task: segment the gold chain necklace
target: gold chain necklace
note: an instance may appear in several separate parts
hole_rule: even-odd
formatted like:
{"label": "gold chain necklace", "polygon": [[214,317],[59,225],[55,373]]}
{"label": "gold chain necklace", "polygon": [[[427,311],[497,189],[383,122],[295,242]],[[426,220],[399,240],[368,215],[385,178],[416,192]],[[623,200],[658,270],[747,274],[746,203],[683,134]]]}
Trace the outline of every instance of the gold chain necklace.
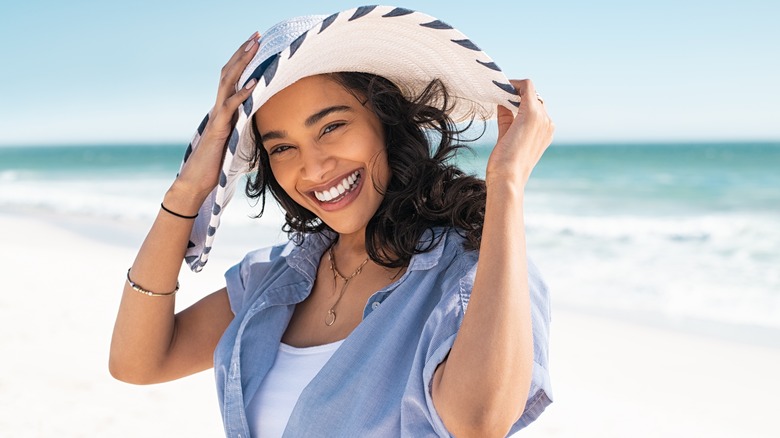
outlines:
{"label": "gold chain necklace", "polygon": [[331,326],[335,323],[337,315],[336,316],[335,308],[338,304],[343,296],[346,289],[350,281],[355,277],[360,274],[363,268],[369,260],[368,256],[353,273],[348,277],[346,277],[340,273],[336,267],[332,249],[332,244],[328,249],[328,253],[330,268],[333,273],[334,285],[334,291],[337,286],[336,281],[337,277],[342,279],[345,283],[342,287],[337,300],[329,310],[325,318],[325,323],[327,326]]}

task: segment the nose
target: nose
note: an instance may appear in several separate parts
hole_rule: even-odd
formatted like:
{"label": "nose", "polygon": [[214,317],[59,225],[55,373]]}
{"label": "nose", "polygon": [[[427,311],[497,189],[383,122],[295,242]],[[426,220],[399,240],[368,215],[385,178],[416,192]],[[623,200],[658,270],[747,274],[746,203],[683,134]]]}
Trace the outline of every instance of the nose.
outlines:
{"label": "nose", "polygon": [[318,183],[327,180],[331,173],[336,167],[336,161],[334,157],[327,152],[324,148],[319,145],[314,144],[305,148],[301,148],[301,154],[302,164],[301,173],[303,179],[311,182]]}

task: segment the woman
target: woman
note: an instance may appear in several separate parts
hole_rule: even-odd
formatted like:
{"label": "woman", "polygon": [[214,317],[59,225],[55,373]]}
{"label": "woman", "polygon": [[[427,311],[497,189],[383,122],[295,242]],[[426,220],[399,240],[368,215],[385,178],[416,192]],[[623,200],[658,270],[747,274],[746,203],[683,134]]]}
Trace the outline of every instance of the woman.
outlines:
{"label": "woman", "polygon": [[[530,81],[507,81],[496,65],[456,30],[430,16],[399,8],[370,6],[321,17],[302,17],[276,25],[258,42],[254,33],[224,66],[216,103],[197,133],[181,171],[163,199],[160,212],[129,273],[112,340],[110,368],[115,377],[135,384],[168,381],[214,366],[227,436],[505,436],[532,422],[551,401],[546,350],[549,307],[545,286],[526,258],[523,219],[524,188],[532,170],[551,140],[553,127]],[[262,200],[269,190],[285,210],[291,243],[253,252],[226,274],[226,286],[175,316],[173,296],[182,258],[196,271],[205,265],[221,212],[239,174],[256,169],[246,193]],[[465,175],[447,162],[457,148],[457,121],[469,115],[488,116],[497,107],[499,137],[489,159],[484,181]],[[439,144],[431,153],[430,140]]]}

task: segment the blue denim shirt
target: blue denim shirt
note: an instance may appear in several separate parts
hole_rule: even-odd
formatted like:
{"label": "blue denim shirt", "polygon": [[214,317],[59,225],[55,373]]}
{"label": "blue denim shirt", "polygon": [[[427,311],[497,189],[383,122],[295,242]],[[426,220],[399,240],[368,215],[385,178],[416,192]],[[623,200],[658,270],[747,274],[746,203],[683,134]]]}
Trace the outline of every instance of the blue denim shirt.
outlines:
{"label": "blue denim shirt", "polygon": [[[405,274],[394,283],[372,295],[364,308],[363,319],[301,394],[285,430],[284,437],[407,437],[450,436],[434,407],[431,395],[432,376],[437,366],[447,357],[466,312],[475,274],[478,253],[462,249],[463,238],[453,230],[438,230],[425,236],[441,238],[433,250],[413,257]],[[225,430],[228,437],[245,438],[250,437],[245,410],[274,361],[278,346],[293,313],[295,304],[305,299],[311,291],[320,259],[330,241],[326,235],[310,235],[300,247],[290,243],[252,252],[226,273],[228,294],[235,318],[226,330],[215,351],[215,373]],[[511,434],[535,420],[552,401],[548,364],[548,345],[550,306],[547,289],[534,265],[529,263],[534,351],[533,377],[524,413],[511,429]]]}

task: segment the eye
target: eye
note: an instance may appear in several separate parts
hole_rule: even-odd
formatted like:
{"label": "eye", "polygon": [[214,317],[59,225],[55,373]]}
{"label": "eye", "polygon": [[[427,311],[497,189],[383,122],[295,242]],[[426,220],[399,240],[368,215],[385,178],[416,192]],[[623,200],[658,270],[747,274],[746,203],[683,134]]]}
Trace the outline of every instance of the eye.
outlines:
{"label": "eye", "polygon": [[291,146],[287,145],[279,145],[274,147],[270,150],[269,155],[274,155],[282,153],[292,148]]}
{"label": "eye", "polygon": [[343,122],[337,122],[327,125],[322,131],[322,135],[328,134],[329,133],[339,128],[346,124]]}

